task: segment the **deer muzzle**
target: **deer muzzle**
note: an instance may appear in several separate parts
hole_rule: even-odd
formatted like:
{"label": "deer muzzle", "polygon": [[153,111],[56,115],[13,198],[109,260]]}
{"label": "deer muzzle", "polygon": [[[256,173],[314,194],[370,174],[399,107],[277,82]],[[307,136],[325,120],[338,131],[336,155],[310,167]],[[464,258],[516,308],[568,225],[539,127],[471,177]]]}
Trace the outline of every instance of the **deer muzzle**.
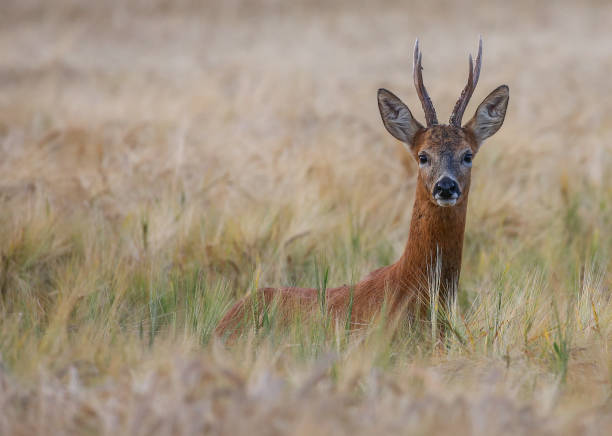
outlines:
{"label": "deer muzzle", "polygon": [[453,179],[447,176],[443,176],[435,185],[432,194],[438,205],[442,207],[447,207],[454,206],[461,195],[461,191],[457,182]]}

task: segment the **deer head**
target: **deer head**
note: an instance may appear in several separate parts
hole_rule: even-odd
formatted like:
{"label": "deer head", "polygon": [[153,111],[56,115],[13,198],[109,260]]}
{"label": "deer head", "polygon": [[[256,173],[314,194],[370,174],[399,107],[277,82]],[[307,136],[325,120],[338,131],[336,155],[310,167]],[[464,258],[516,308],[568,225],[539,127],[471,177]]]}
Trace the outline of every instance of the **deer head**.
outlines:
{"label": "deer head", "polygon": [[469,59],[469,77],[460,97],[455,106],[448,125],[438,124],[435,109],[423,83],[422,72],[422,57],[417,40],[415,46],[413,72],[414,83],[425,114],[426,127],[416,120],[407,106],[394,94],[384,89],[378,90],[378,105],[384,125],[393,136],[404,143],[418,163],[419,169],[418,181],[429,193],[430,200],[439,207],[450,207],[460,203],[466,197],[470,183],[472,162],[485,139],[497,132],[503,123],[509,99],[509,88],[505,85],[501,85],[488,95],[478,107],[472,119],[462,126],[461,122],[464,112],[478,82],[481,67],[482,49],[482,39],[480,39],[475,65],[470,54]]}

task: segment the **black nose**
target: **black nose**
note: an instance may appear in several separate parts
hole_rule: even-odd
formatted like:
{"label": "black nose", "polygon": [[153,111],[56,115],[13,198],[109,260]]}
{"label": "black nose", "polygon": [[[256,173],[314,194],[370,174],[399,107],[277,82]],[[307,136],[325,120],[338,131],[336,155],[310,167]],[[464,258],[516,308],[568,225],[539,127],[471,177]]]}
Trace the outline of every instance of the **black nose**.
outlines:
{"label": "black nose", "polygon": [[460,194],[459,186],[454,180],[448,177],[444,177],[436,183],[434,188],[433,195],[442,199],[446,199],[457,198]]}

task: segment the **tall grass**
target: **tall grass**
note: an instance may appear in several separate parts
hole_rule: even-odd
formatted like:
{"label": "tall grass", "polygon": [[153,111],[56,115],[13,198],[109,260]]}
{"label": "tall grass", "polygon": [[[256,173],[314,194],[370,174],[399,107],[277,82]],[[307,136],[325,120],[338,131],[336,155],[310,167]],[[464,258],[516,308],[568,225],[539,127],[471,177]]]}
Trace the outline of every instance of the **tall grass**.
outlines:
{"label": "tall grass", "polygon": [[[478,434],[604,434],[611,427],[612,339],[612,184],[610,101],[608,24],[612,9],[605,4],[564,4],[564,9],[521,2],[507,6],[384,3],[384,7],[352,2],[324,5],[299,1],[290,8],[273,2],[211,4],[118,2],[102,8],[64,0],[51,6],[33,1],[10,4],[0,18],[0,191],[0,434]],[[475,158],[461,279],[455,300],[445,312],[433,297],[426,322],[390,317],[384,307],[376,321],[359,329],[327,315],[325,288],[356,282],[373,269],[396,261],[406,243],[417,168],[381,127],[373,95],[380,85],[396,90],[418,114],[408,72],[410,44],[418,34],[423,44],[428,86],[440,114],[450,110],[465,78],[462,66],[476,37],[472,26],[485,36],[483,74],[474,99],[480,101],[494,86],[506,81],[512,93],[506,124]],[[318,310],[312,317],[299,313],[284,323],[273,306],[262,318],[247,316],[242,336],[225,343],[211,333],[224,312],[238,299],[263,286],[310,286],[319,290]],[[436,296],[435,269],[430,293]]]}

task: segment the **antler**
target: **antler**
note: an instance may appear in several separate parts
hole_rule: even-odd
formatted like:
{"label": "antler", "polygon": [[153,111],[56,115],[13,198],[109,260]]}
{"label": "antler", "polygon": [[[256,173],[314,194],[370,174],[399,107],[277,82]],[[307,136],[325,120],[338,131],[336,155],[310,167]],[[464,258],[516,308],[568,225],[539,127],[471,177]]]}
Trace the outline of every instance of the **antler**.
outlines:
{"label": "antler", "polygon": [[422,65],[421,63],[422,55],[419,49],[418,38],[415,43],[414,54],[413,74],[414,82],[419,98],[420,98],[425,115],[426,121],[428,127],[438,124],[436,113],[431,100],[423,83],[422,72]]}
{"label": "antler", "polygon": [[454,108],[449,121],[450,125],[461,127],[462,117],[472,95],[478,82],[481,68],[482,44],[482,36],[479,39],[478,53],[474,67],[471,53],[469,56],[469,75],[467,83],[462,92],[461,95]]}

